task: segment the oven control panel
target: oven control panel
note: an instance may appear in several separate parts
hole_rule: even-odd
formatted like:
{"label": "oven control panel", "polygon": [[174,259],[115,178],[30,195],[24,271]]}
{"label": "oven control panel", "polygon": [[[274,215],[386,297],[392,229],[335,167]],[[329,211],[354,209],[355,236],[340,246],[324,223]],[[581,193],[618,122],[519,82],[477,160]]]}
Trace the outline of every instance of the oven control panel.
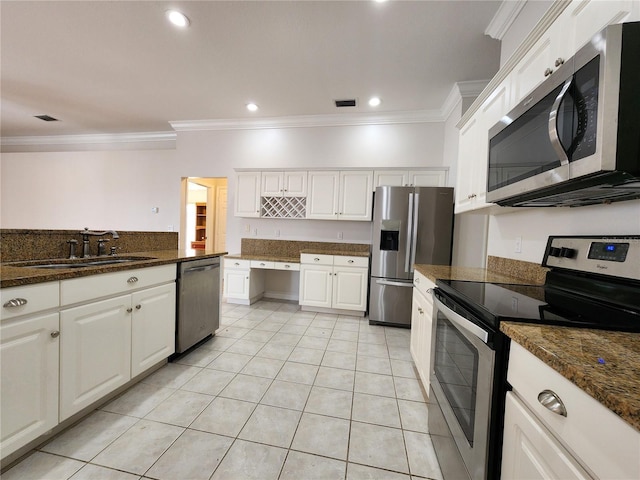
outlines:
{"label": "oven control panel", "polygon": [[550,236],[545,251],[542,266],[558,269],[564,269],[589,273],[596,273],[610,276],[640,280],[640,236],[582,236],[578,237],[566,236]]}

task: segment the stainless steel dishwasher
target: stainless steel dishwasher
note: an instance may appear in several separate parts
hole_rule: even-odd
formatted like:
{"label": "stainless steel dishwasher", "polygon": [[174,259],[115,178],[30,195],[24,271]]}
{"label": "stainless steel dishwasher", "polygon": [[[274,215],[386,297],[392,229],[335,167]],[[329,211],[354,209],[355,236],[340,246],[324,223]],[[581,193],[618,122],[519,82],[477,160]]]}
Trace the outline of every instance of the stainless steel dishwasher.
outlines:
{"label": "stainless steel dishwasher", "polygon": [[176,322],[176,354],[184,352],[202,340],[214,334],[219,325],[220,311],[220,257],[183,261],[178,264],[177,277]]}

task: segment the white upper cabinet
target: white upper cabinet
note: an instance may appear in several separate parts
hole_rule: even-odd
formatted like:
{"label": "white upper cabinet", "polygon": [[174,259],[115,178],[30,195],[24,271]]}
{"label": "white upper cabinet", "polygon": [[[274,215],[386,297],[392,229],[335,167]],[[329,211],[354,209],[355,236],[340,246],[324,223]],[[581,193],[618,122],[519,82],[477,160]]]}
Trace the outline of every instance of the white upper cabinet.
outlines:
{"label": "white upper cabinet", "polygon": [[373,175],[373,171],[342,171],[340,174],[340,181],[338,211],[338,219],[343,220],[371,221],[372,217],[373,195],[372,196]]}
{"label": "white upper cabinet", "polygon": [[307,205],[306,218],[311,219],[318,219],[333,220],[338,218],[338,198],[340,178],[340,171],[310,171],[308,174],[308,182],[309,190],[307,200]]}
{"label": "white upper cabinet", "polygon": [[235,216],[246,217],[260,217],[261,172],[238,172],[236,179],[237,179],[235,197]]}
{"label": "white upper cabinet", "polygon": [[442,187],[446,186],[447,180],[447,169],[430,169],[428,170],[380,170],[374,172],[374,189],[379,186],[406,186],[427,187],[431,186],[438,187]]}
{"label": "white upper cabinet", "polygon": [[267,172],[262,171],[261,175],[262,179],[261,192],[261,196],[305,197],[307,194],[307,171]]}

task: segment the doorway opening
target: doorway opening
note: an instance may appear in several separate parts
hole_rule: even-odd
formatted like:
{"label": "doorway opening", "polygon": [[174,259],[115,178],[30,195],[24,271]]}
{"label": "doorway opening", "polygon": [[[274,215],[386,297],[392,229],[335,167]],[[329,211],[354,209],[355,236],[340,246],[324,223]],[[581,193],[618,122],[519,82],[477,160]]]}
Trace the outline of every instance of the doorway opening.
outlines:
{"label": "doorway opening", "polygon": [[181,247],[187,249],[207,250],[220,252],[225,251],[226,241],[227,197],[227,178],[183,177],[181,181],[182,196],[181,221]]}

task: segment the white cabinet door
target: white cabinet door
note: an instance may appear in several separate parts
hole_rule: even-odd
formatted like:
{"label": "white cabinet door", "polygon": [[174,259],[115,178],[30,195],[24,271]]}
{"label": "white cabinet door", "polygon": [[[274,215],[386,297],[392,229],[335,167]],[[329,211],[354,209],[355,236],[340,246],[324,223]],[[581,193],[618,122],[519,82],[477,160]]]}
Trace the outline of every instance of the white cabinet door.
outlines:
{"label": "white cabinet door", "polygon": [[[478,113],[476,113],[461,130],[459,140],[458,170],[455,193],[455,213],[461,213],[473,209],[473,176],[474,164],[480,159],[477,151],[480,134],[480,126]],[[486,159],[484,163],[486,169]]]}
{"label": "white cabinet door", "polygon": [[242,270],[229,269],[225,268],[224,275],[224,296],[228,299],[241,299],[248,300],[249,298],[250,269]]}
{"label": "white cabinet door", "polygon": [[447,170],[430,170],[426,171],[408,171],[409,183],[410,185],[418,187],[445,187],[447,180]]}
{"label": "white cabinet door", "polygon": [[235,216],[246,217],[260,217],[260,211],[261,172],[239,172],[236,177],[235,208]]}
{"label": "white cabinet door", "polygon": [[0,356],[2,392],[0,406],[1,412],[1,437],[0,446],[3,458],[53,428],[58,422],[59,338],[59,313],[50,313],[4,322],[0,330]]}
{"label": "white cabinet door", "polygon": [[372,213],[373,197],[372,193],[373,175],[373,171],[342,171],[340,174],[340,189],[338,211],[340,220],[347,220],[368,221],[372,221]]}
{"label": "white cabinet door", "polygon": [[309,192],[307,198],[306,218],[311,219],[318,219],[333,220],[338,218],[338,197],[340,181],[340,172],[336,171],[312,171],[308,173],[308,186]]}
{"label": "white cabinet door", "polygon": [[503,480],[538,479],[592,479],[565,448],[557,442],[539,421],[534,418],[527,408],[516,396],[513,392],[508,392],[506,397],[504,431],[502,463],[502,476]]}
{"label": "white cabinet door", "polygon": [[307,171],[288,171],[283,174],[283,192],[285,197],[307,197]]}
{"label": "white cabinet door", "polygon": [[325,265],[311,265],[301,264],[300,269],[299,304],[304,306],[308,306],[332,308],[333,278],[333,267]]}
{"label": "white cabinet door", "polygon": [[412,308],[411,339],[411,353],[421,381],[427,395],[429,395],[429,384],[431,353],[432,321],[432,303],[419,292],[415,287],[413,291]]}
{"label": "white cabinet door", "polygon": [[131,374],[132,378],[152,367],[175,352],[175,282],[137,292],[131,295],[132,317],[131,350]]}
{"label": "white cabinet door", "polygon": [[131,308],[131,294],[61,311],[60,320],[61,339],[60,344],[60,421],[64,420],[124,384],[130,379],[131,347],[131,314],[127,310]]}
{"label": "white cabinet door", "polygon": [[338,309],[361,311],[366,311],[368,279],[368,268],[342,267],[334,266],[333,273],[333,284],[332,307]]}
{"label": "white cabinet door", "polygon": [[407,186],[409,183],[408,174],[410,173],[406,170],[387,170],[383,171],[374,171],[374,188],[380,186]]}
{"label": "white cabinet door", "polygon": [[261,172],[261,196],[282,196],[284,188],[283,183],[283,172]]}

